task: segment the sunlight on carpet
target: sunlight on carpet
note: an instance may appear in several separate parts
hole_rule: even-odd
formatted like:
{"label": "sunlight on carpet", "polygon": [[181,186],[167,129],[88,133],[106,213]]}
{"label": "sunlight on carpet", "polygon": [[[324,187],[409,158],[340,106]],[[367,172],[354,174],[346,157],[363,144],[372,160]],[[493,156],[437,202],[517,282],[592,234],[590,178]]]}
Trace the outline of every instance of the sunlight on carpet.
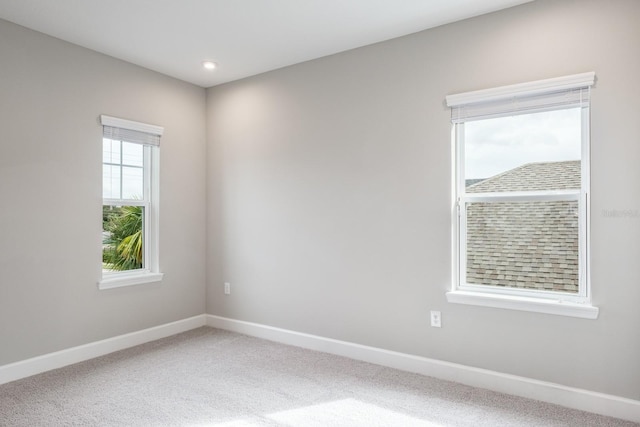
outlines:
{"label": "sunlight on carpet", "polygon": [[326,403],[276,413],[266,416],[280,423],[291,426],[322,427],[333,425],[347,425],[355,427],[366,427],[374,425],[395,425],[407,427],[441,427],[440,425],[405,415],[401,413],[350,398],[337,401]]}
{"label": "sunlight on carpet", "polygon": [[[289,426],[322,427],[340,425],[347,425],[351,427],[369,427],[375,425],[396,425],[406,427],[443,427],[442,425],[423,420],[371,404],[349,398],[332,402],[324,403],[265,415],[265,418],[272,420],[282,425]],[[248,419],[220,423],[192,424],[189,427],[257,427],[264,424]]]}

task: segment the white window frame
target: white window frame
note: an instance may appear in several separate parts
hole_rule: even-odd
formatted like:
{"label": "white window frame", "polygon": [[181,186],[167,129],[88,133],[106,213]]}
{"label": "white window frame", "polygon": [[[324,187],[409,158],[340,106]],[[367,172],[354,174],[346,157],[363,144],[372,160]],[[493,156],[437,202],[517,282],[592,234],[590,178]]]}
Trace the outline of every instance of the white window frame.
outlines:
{"label": "white window frame", "polygon": [[[101,290],[161,281],[163,277],[159,265],[159,143],[145,143],[138,141],[130,141],[124,136],[120,141],[139,143],[143,145],[144,161],[143,177],[144,193],[143,200],[103,199],[103,205],[123,206],[142,206],[144,210],[143,235],[143,251],[144,257],[143,268],[139,269],[119,272],[103,272],[102,277],[97,286]],[[124,131],[132,131],[142,135],[151,135],[150,140],[158,140],[163,133],[162,127],[109,116],[100,115],[101,124],[105,127],[117,128]]]}
{"label": "white window frame", "polygon": [[[599,310],[591,302],[589,263],[589,200],[590,178],[589,165],[590,127],[589,102],[580,103],[582,128],[581,190],[478,193],[466,193],[464,171],[464,116],[464,109],[468,108],[476,119],[505,116],[532,111],[546,111],[572,107],[571,100],[564,104],[536,107],[536,97],[577,89],[589,90],[595,81],[595,72],[574,75],[446,96],[447,106],[452,108],[453,173],[452,238],[452,289],[446,294],[448,302],[527,311],[592,319],[597,318]],[[476,202],[512,202],[517,201],[578,201],[579,211],[579,290],[577,294],[540,290],[510,288],[466,283],[466,205]]]}

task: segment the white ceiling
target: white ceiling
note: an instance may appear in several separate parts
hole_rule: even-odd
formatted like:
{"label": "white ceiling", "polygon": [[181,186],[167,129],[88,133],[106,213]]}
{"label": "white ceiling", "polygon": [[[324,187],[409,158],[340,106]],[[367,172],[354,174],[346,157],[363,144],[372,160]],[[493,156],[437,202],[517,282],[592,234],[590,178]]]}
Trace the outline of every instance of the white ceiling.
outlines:
{"label": "white ceiling", "polygon": [[[533,0],[0,0],[0,18],[203,87],[208,87],[275,69],[423,30],[429,28],[524,3]],[[214,60],[219,66],[214,72],[203,70],[202,60]]]}

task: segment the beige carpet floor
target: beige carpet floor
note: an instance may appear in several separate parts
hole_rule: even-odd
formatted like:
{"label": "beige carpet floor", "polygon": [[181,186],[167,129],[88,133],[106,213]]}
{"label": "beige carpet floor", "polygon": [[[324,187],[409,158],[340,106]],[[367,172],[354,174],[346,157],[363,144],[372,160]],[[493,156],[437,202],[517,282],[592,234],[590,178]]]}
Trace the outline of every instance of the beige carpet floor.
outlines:
{"label": "beige carpet floor", "polygon": [[251,426],[367,426],[432,427],[465,426],[475,427],[518,426],[638,426],[633,423],[435,379],[323,353],[284,345],[221,330],[203,327],[192,331],[0,386],[0,426],[209,426],[228,427]]}

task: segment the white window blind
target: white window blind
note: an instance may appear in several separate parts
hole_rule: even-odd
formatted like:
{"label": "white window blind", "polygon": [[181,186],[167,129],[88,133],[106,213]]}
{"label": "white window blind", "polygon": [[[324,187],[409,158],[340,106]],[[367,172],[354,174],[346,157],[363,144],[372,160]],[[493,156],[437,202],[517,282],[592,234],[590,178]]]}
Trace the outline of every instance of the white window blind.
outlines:
{"label": "white window blind", "polygon": [[451,123],[461,123],[468,121],[523,114],[527,114],[564,108],[588,106],[590,101],[590,89],[595,80],[595,73],[590,72],[580,74],[490,89],[451,95],[446,97],[447,106],[451,108]]}
{"label": "white window blind", "polygon": [[101,122],[103,126],[103,137],[114,140],[124,141],[146,145],[159,146],[161,137],[165,128],[162,127],[123,119],[101,115]]}

